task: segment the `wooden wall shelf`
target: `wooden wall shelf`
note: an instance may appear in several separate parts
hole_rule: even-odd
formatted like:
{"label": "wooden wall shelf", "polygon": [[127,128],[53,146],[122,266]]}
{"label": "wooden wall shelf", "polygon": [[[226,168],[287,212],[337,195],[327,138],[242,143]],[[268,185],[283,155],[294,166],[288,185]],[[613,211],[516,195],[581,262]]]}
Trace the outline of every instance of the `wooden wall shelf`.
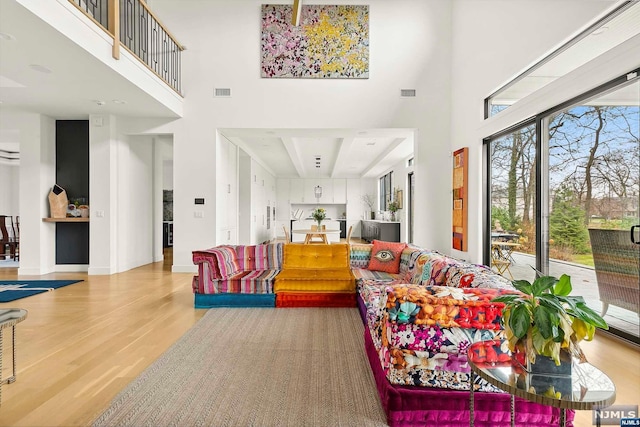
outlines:
{"label": "wooden wall shelf", "polygon": [[73,217],[68,217],[66,218],[42,218],[43,223],[44,222],[89,222],[90,218],[86,218],[78,217],[77,218]]}

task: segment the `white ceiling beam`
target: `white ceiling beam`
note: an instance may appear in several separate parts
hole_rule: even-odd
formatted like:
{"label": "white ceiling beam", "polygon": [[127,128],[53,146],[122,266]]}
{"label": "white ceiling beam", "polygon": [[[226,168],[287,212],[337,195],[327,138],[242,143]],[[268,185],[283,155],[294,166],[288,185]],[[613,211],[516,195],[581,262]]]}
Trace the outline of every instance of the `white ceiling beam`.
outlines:
{"label": "white ceiling beam", "polygon": [[289,156],[291,161],[295,168],[300,178],[306,177],[306,171],[295,142],[291,138],[285,137],[281,137],[282,142]]}
{"label": "white ceiling beam", "polygon": [[380,162],[381,162],[396,148],[407,139],[403,137],[401,138],[397,138],[389,145],[385,151],[384,151],[375,159],[362,171],[361,176],[365,176],[367,174],[373,169],[378,166]]}
{"label": "white ceiling beam", "polygon": [[342,138],[341,140],[339,149],[336,156],[333,160],[333,167],[330,174],[331,178],[335,178],[337,173],[341,171],[342,164],[348,161],[348,155],[350,151],[352,145],[354,141],[354,137],[349,137],[347,138]]}

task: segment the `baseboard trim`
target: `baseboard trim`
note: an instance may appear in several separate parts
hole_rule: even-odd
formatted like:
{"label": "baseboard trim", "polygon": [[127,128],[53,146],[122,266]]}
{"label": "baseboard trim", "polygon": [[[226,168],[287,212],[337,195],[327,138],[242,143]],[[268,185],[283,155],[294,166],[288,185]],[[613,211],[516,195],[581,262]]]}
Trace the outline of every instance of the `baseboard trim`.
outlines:
{"label": "baseboard trim", "polygon": [[56,265],[55,268],[55,272],[87,272],[90,266],[82,264],[84,265],[63,264],[65,265]]}
{"label": "baseboard trim", "polygon": [[88,275],[110,275],[115,273],[115,271],[112,271],[111,268],[107,267],[90,267],[88,270]]}
{"label": "baseboard trim", "polygon": [[18,274],[19,276],[24,275],[42,275],[51,273],[56,271],[51,267],[46,270],[39,268],[18,267]]}

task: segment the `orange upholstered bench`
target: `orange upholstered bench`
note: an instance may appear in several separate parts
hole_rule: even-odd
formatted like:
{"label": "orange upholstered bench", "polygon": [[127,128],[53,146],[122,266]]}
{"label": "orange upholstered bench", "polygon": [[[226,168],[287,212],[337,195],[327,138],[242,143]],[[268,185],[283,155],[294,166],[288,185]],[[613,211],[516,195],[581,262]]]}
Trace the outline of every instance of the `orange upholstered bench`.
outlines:
{"label": "orange upholstered bench", "polygon": [[355,279],[350,267],[350,255],[349,244],[324,244],[316,245],[294,244],[285,244],[283,250],[283,263],[281,271],[276,277],[273,290],[276,295],[276,307],[304,307],[317,306],[340,307],[351,307],[356,306],[356,300]]}

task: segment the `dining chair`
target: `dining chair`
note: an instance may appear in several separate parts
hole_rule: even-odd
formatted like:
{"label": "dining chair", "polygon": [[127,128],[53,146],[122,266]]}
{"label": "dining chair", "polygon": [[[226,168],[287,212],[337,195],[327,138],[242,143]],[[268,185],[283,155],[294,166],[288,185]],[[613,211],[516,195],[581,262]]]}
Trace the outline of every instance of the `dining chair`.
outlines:
{"label": "dining chair", "polygon": [[[6,259],[6,249],[8,246],[9,250],[10,258],[14,258],[16,251],[16,246],[17,246],[13,230],[13,221],[12,217],[4,215],[0,215],[0,260]],[[7,228],[7,224],[10,220],[9,228]]]}
{"label": "dining chair", "polygon": [[291,237],[288,230],[287,230],[286,226],[283,226],[283,229],[285,237],[285,244],[290,243],[291,243]]}
{"label": "dining chair", "polygon": [[350,245],[350,241],[353,229],[353,226],[351,225],[348,230],[346,238],[346,242],[349,246]]}
{"label": "dining chair", "polygon": [[19,216],[15,216],[15,222],[12,216],[11,221],[11,223],[13,231],[14,249],[14,260],[17,261],[19,260],[19,247],[20,239],[19,220]]}

